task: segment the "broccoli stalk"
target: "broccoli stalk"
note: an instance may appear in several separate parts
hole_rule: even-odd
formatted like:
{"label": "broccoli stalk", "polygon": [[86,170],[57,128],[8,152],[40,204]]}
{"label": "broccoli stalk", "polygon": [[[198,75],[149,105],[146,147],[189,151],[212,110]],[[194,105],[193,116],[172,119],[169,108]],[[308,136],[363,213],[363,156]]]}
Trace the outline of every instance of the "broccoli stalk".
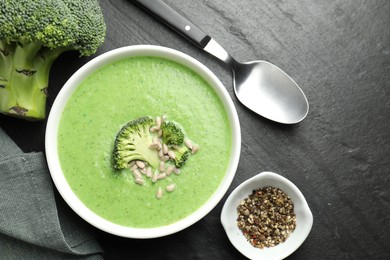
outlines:
{"label": "broccoli stalk", "polygon": [[46,102],[50,68],[53,62],[65,49],[61,48],[53,49],[43,49],[41,45],[36,43],[31,43],[23,47],[20,46],[15,43],[8,44],[4,41],[0,41],[0,55],[1,59],[0,64],[0,111],[7,114],[32,119],[41,119],[45,118],[46,112]]}
{"label": "broccoli stalk", "polygon": [[60,54],[69,50],[78,50],[81,55],[88,56],[94,53],[104,40],[106,28],[99,4],[97,0],[88,0],[82,1],[64,0],[46,1],[30,0],[16,1],[6,0],[0,2],[0,112],[9,115],[31,120],[37,120],[44,119],[46,115],[46,99],[51,65]]}

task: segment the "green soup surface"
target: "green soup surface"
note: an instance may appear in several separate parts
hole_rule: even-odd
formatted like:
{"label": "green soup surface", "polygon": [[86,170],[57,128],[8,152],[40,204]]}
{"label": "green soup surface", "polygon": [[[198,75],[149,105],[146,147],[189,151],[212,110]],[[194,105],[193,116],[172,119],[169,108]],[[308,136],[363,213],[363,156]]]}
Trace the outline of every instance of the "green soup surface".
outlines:
{"label": "green soup surface", "polygon": [[[61,167],[72,190],[85,205],[98,215],[114,223],[128,227],[147,228],[168,225],[186,217],[202,206],[214,193],[224,176],[229,163],[232,141],[232,135],[227,114],[222,103],[213,88],[197,74],[185,66],[163,58],[143,56],[123,59],[102,67],[84,79],[69,99],[61,116],[58,133],[58,149]],[[167,115],[168,119],[179,122],[190,139],[199,144],[200,150],[190,157],[179,175],[174,174],[153,184],[148,178],[143,186],[134,183],[134,178],[129,169],[117,171],[112,168],[112,152],[116,135],[122,126],[128,122],[142,116],[156,116]],[[161,199],[156,199],[156,192],[159,186],[163,188],[173,182],[177,185],[173,192],[165,192]]]}

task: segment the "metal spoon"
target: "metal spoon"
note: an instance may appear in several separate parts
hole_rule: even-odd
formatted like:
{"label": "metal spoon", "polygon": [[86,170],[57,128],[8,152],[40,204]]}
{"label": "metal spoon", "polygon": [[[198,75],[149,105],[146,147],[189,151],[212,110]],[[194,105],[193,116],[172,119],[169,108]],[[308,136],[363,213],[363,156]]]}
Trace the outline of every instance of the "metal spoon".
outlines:
{"label": "metal spoon", "polygon": [[133,0],[175,30],[185,36],[196,45],[228,65],[233,70],[234,86],[235,93],[240,102],[253,111],[262,116],[273,121],[285,124],[293,124],[302,121],[307,115],[309,108],[308,102],[304,94],[297,84],[283,71],[271,63],[264,61],[256,61],[241,63],[232,58],[216,41],[202,31],[187,19],[182,16],[162,1],[160,0]]}

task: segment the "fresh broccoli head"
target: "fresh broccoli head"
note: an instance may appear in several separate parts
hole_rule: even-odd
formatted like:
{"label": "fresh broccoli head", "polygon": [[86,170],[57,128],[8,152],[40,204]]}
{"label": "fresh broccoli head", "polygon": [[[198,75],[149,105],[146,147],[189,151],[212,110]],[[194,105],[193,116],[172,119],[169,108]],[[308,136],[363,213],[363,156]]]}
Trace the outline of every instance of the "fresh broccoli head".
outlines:
{"label": "fresh broccoli head", "polygon": [[183,144],[184,138],[184,133],[181,127],[176,123],[172,121],[164,121],[161,125],[162,135],[163,141],[168,145],[172,145],[179,146]]}
{"label": "fresh broccoli head", "polygon": [[46,115],[46,101],[50,67],[55,59],[62,53],[69,50],[77,50],[82,55],[87,56],[93,54],[104,41],[106,28],[98,0],[0,0],[0,112],[6,114],[32,120],[44,119]]}
{"label": "fresh broccoli head", "polygon": [[149,148],[153,141],[153,136],[150,131],[150,128],[155,124],[154,120],[150,117],[146,116],[147,117],[141,117],[129,122],[121,128],[116,137],[114,145],[113,158],[113,165],[115,169],[122,169],[131,167],[129,162],[139,160],[147,162],[155,168],[159,167],[160,160],[157,152]]}
{"label": "fresh broccoli head", "polygon": [[175,149],[173,150],[175,153],[175,157],[174,162],[175,160],[175,165],[177,168],[181,168],[186,162],[191,153],[190,154],[190,150],[185,146],[181,146],[179,147],[175,147]]}

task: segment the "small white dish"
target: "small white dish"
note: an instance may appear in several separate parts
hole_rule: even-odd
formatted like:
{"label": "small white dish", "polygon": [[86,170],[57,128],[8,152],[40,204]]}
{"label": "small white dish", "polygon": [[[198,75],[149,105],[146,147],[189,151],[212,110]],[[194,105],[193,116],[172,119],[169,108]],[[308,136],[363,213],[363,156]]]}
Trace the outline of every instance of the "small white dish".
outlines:
{"label": "small white dish", "polygon": [[[297,187],[289,180],[275,173],[269,172],[262,172],[240,184],[230,195],[225,202],[221,214],[221,221],[229,239],[236,249],[249,259],[265,259],[269,260],[284,259],[295,251],[302,244],[309,234],[313,224],[313,217],[310,209],[303,195]],[[237,225],[237,207],[241,201],[250,195],[252,191],[266,186],[270,186],[281,189],[290,197],[294,205],[294,211],[296,215],[296,227],[286,241],[273,247],[261,249],[253,247],[250,243],[244,236],[242,232]]]}

